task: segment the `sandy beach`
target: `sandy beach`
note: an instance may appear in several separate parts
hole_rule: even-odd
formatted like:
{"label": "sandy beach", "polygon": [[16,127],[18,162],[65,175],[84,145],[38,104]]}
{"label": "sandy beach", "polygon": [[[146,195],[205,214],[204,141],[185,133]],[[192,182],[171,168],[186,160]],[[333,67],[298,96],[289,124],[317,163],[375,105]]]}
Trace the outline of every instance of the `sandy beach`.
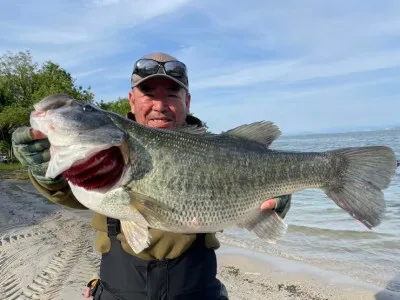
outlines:
{"label": "sandy beach", "polygon": [[[72,210],[53,204],[38,194],[29,181],[0,179],[0,300],[23,299],[82,299],[86,282],[97,275],[99,264],[99,255],[94,248],[95,233],[91,227],[91,212]],[[330,299],[400,299],[400,294],[386,290],[384,286],[375,286],[357,281],[344,275],[331,272],[302,263],[260,253],[246,249],[223,244],[217,253],[219,262],[218,276],[225,284],[231,299]]]}

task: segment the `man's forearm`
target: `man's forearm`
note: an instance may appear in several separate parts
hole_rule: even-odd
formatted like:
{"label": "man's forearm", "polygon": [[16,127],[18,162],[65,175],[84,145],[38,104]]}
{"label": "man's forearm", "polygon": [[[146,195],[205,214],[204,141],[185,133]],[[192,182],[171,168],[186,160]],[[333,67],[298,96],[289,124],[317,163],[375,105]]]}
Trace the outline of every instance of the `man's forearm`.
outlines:
{"label": "man's forearm", "polygon": [[70,208],[81,209],[88,209],[80,203],[75,197],[72,192],[67,182],[65,181],[58,181],[57,183],[47,184],[38,181],[32,173],[28,171],[29,176],[34,187],[46,198],[50,201],[54,203],[62,205]]}

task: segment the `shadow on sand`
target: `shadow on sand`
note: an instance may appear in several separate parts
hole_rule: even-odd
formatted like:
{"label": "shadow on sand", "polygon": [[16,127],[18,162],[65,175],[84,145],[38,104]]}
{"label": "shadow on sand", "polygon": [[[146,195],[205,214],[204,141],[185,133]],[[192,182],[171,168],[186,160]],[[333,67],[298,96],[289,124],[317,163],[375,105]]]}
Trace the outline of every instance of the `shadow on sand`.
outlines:
{"label": "shadow on sand", "polygon": [[385,289],[379,292],[375,295],[376,300],[399,300],[400,298],[400,274],[394,277],[389,283]]}

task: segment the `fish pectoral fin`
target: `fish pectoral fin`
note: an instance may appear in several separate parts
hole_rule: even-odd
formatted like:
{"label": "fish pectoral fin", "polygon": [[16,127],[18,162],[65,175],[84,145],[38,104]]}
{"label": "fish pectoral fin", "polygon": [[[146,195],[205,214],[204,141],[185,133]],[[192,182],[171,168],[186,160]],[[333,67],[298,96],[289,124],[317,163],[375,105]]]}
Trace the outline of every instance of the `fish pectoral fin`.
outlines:
{"label": "fish pectoral fin", "polygon": [[245,228],[251,232],[253,232],[259,237],[265,241],[272,243],[276,243],[276,241],[283,237],[287,230],[288,225],[284,221],[275,211],[271,210],[257,210],[249,216],[249,217],[239,224],[236,224],[240,227]]}
{"label": "fish pectoral fin", "polygon": [[132,207],[138,211],[146,220],[150,224],[154,226],[156,222],[157,224],[162,218],[159,212],[162,211],[171,211],[170,207],[153,198],[143,194],[135,192],[131,192],[131,203]]}
{"label": "fish pectoral fin", "polygon": [[135,253],[140,253],[149,246],[150,240],[150,234],[147,226],[140,225],[132,221],[120,220],[122,231],[129,245]]}
{"label": "fish pectoral fin", "polygon": [[268,146],[281,135],[281,131],[277,125],[270,121],[259,121],[261,122],[256,122],[249,124],[242,125],[222,133],[222,135],[229,135],[251,140],[262,143]]}

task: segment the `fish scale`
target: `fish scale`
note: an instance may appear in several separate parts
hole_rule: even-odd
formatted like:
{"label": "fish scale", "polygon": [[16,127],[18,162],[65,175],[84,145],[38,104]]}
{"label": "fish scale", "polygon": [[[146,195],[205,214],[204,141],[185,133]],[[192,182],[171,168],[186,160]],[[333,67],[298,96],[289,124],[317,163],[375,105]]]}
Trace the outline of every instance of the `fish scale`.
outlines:
{"label": "fish scale", "polygon": [[209,134],[202,128],[187,126],[173,130],[149,128],[116,114],[74,99],[68,96],[55,94],[45,98],[35,106],[36,112],[31,114],[31,126],[47,135],[53,149],[46,176],[53,177],[64,174],[77,162],[83,166],[90,161],[90,157],[113,147],[119,147],[125,164],[118,182],[94,189],[70,178],[69,185],[77,200],[87,207],[101,214],[121,220],[121,226],[128,243],[135,252],[139,253],[149,245],[149,227],[167,231],[187,233],[220,231],[234,225],[242,227],[254,233],[267,242],[275,242],[285,234],[287,225],[274,210],[261,210],[260,206],[265,200],[312,188],[321,190],[352,217],[370,228],[380,225],[386,207],[383,192],[390,184],[396,170],[396,159],[393,150],[385,146],[371,146],[335,149],[323,152],[299,152],[270,150],[269,145],[280,136],[280,129],[272,122],[264,121],[242,125],[220,134]]}
{"label": "fish scale", "polygon": [[[167,140],[153,139],[161,142],[152,144],[152,148],[147,148],[153,158],[156,163],[153,170],[144,178],[133,182],[128,186],[133,192],[147,195],[163,204],[157,212],[164,219],[166,224],[174,224],[180,228],[191,225],[193,219],[197,219],[200,223],[195,229],[216,231],[221,229],[219,223],[234,225],[240,219],[246,216],[263,202],[273,196],[284,195],[306,187],[316,187],[321,185],[330,172],[333,178],[332,169],[327,168],[329,160],[328,155],[315,153],[289,154],[266,150],[262,153],[256,152],[250,152],[240,149],[223,148],[211,143],[200,154],[201,145],[205,142],[193,140],[187,143],[178,143]],[[180,157],[162,154],[164,148],[171,149],[170,153],[183,153]],[[208,157],[205,151],[210,151],[214,154]],[[181,212],[188,208],[192,208],[183,215]],[[302,164],[297,164],[295,160],[299,160]],[[210,212],[216,212],[214,218]],[[293,174],[300,174],[297,178]],[[298,172],[301,168],[303,173]],[[198,211],[199,206],[203,209]],[[162,209],[166,207],[170,210]]]}

